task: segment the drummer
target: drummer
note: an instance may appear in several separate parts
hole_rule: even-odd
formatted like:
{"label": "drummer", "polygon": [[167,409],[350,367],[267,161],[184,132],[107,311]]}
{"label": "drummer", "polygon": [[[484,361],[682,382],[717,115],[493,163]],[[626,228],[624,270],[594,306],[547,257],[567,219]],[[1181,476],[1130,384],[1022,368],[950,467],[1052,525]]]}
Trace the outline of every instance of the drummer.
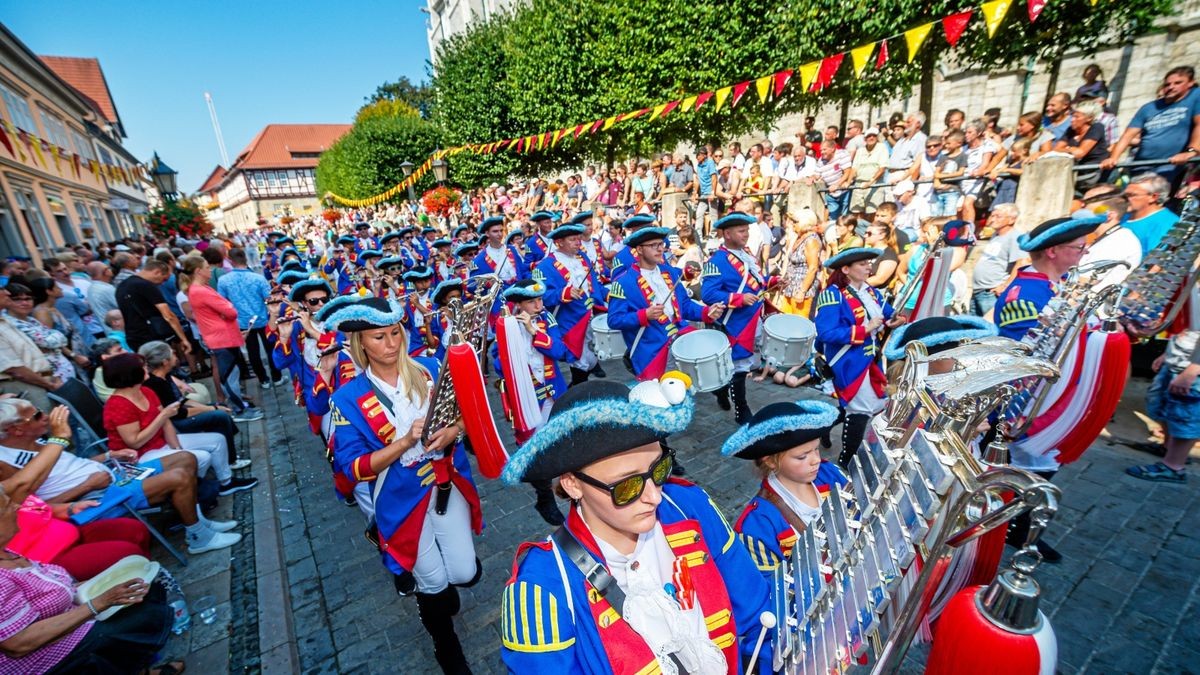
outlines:
{"label": "drummer", "polygon": [[610,280],[614,282],[624,273],[637,267],[637,257],[633,247],[629,244],[629,240],[633,233],[641,228],[653,226],[656,221],[653,215],[647,214],[637,214],[626,219],[622,224],[624,235],[623,241],[624,247],[619,250],[612,259],[611,266]]}
{"label": "drummer", "polygon": [[508,483],[559,478],[558,490],[572,501],[566,523],[546,540],[521,544],[503,595],[501,657],[510,673],[596,674],[665,672],[719,674],[740,672],[739,641],[752,647],[760,628],[758,617],[768,606],[769,588],[743,547],[732,545],[734,534],[703,488],[670,476],[673,457],[660,443],[667,435],[686,431],[694,408],[683,382],[666,378],[653,403],[612,381],[591,381],[572,388],[558,401],[547,423],[510,458],[502,477]]}
{"label": "drummer", "polygon": [[815,321],[819,345],[826,361],[833,374],[833,382],[845,417],[842,434],[842,449],[837,463],[845,469],[861,443],[870,418],[883,409],[886,395],[886,376],[877,362],[878,340],[885,325],[893,328],[905,322],[883,298],[881,292],[865,283],[871,272],[872,261],[882,253],[879,249],[854,247],[842,251],[826,261],[825,266],[832,270],[825,289],[817,298]]}
{"label": "drummer", "polygon": [[583,222],[592,220],[592,213],[588,211],[576,215],[571,221],[556,228],[548,234],[555,248],[535,266],[531,275],[545,286],[545,306],[557,321],[568,353],[571,376],[570,387],[588,380],[590,372],[595,372],[599,378],[605,375],[593,350],[590,323],[594,308],[604,309],[607,300],[605,288],[596,274],[591,260],[580,250],[586,228]]}
{"label": "drummer", "polygon": [[770,580],[774,570],[789,554],[799,535],[821,515],[821,503],[830,488],[847,484],[847,476],[835,465],[820,458],[820,442],[827,439],[839,416],[839,410],[828,403],[812,400],[771,403],[754,415],[751,421],[728,438],[721,451],[724,456],[752,460],[762,479],[760,489],[743,510],[734,527],[758,568]]}
{"label": "drummer", "polygon": [[682,272],[662,262],[669,229],[656,227],[643,227],[627,237],[625,244],[637,255],[635,268],[615,280],[610,286],[608,323],[610,328],[620,329],[628,349],[626,363],[638,380],[656,380],[667,370],[670,343],[678,336],[694,330],[686,321],[714,322],[727,309],[723,302],[705,305],[692,299],[679,281]]}
{"label": "drummer", "polygon": [[752,416],[746,394],[746,379],[750,371],[757,367],[760,359],[755,351],[762,325],[763,301],[759,295],[778,282],[778,278],[767,276],[760,268],[754,256],[746,250],[751,226],[758,226],[754,216],[735,211],[717,220],[713,227],[722,235],[723,243],[712,255],[704,266],[701,293],[702,300],[707,303],[723,302],[728,308],[718,320],[731,343],[734,366],[733,380],[729,388],[715,391],[721,409],[730,410],[731,398],[737,424],[746,424]]}

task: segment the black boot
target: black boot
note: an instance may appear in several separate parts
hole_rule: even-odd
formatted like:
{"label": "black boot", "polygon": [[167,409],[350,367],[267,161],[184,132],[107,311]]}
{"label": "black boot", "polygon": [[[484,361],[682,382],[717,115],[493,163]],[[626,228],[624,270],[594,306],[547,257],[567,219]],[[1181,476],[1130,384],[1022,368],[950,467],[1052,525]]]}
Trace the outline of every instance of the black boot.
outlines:
{"label": "black boot", "polygon": [[748,424],[753,416],[753,413],[749,407],[746,392],[746,384],[747,372],[735,372],[730,387],[730,396],[735,412],[735,422],[739,425]]}
{"label": "black boot", "polygon": [[571,366],[570,368],[571,380],[568,386],[570,387],[587,381],[589,373],[582,369]]}
{"label": "black boot", "polygon": [[471,671],[468,665],[453,624],[453,616],[457,611],[459,603],[457,590],[453,586],[449,586],[437,594],[416,593],[420,619],[433,641],[435,658],[444,673],[451,675],[470,675]]}
{"label": "black boot", "polygon": [[531,481],[536,493],[535,508],[544,521],[550,525],[556,527],[564,523],[565,519],[556,501],[550,480]]}
{"label": "black boot", "polygon": [[844,469],[848,468],[865,435],[870,416],[865,414],[847,414],[842,428],[842,450],[838,458],[838,464]]}
{"label": "black boot", "polygon": [[724,386],[712,392],[717,399],[718,405],[720,409],[726,411],[731,410],[731,404],[729,394],[730,386]]}
{"label": "black boot", "polygon": [[601,364],[599,362],[589,371],[591,375],[602,379],[607,377],[607,372],[603,369]]}

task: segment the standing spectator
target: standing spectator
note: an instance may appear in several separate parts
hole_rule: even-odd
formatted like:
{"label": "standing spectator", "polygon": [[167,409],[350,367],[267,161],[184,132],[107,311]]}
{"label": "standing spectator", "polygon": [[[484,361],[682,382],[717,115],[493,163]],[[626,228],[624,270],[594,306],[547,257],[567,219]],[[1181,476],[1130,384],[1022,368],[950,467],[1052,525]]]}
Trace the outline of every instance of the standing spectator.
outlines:
{"label": "standing spectator", "polygon": [[595,167],[590,165],[585,168],[585,175],[582,182],[583,194],[583,201],[590,201],[598,199],[601,191],[600,181],[597,179]]}
{"label": "standing spectator", "polygon": [[957,215],[962,199],[962,191],[958,181],[946,182],[964,176],[966,169],[966,154],[962,151],[965,135],[962,131],[953,131],[943,138],[944,150],[939,156],[934,168],[933,185],[934,201],[931,208],[933,217],[953,217]]}
{"label": "standing spectator", "polygon": [[865,146],[864,124],[861,120],[855,119],[851,119],[847,124],[844,148],[848,153],[852,160],[857,156],[857,152]]}
{"label": "standing spectator", "polygon": [[1015,203],[1018,188],[1024,165],[1028,160],[1031,144],[1028,139],[1020,138],[1012,144],[1002,165],[997,167],[989,174],[996,183],[993,207],[1003,204]]}
{"label": "standing spectator", "polygon": [[852,183],[853,175],[850,169],[852,164],[849,154],[844,150],[838,148],[835,141],[827,139],[822,141],[820,158],[817,162],[817,173],[826,186],[823,196],[830,220],[836,220],[849,209],[850,193],[846,188]]}
{"label": "standing spectator", "polygon": [[[237,311],[240,330],[246,331],[246,348],[251,368],[263,389],[283,384],[286,380],[271,358],[272,348],[266,336],[267,316],[266,300],[270,294],[271,287],[264,277],[248,269],[245,248],[233,248],[228,255],[233,269],[223,275],[217,285],[218,293],[230,302]],[[270,381],[263,363],[263,353],[267,356],[266,364],[270,371]]]}
{"label": "standing spectator", "polygon": [[1137,160],[1169,160],[1154,171],[1172,183],[1184,173],[1179,169],[1184,163],[1200,154],[1200,93],[1196,92],[1194,70],[1190,65],[1171,69],[1166,75],[1159,98],[1144,105],[1136,112],[1130,123],[1102,165],[1104,169],[1112,169],[1127,149],[1137,142],[1133,158]]}
{"label": "standing spectator", "polygon": [[887,180],[889,184],[895,184],[906,178],[911,177],[915,165],[919,162],[928,137],[922,131],[925,121],[924,113],[917,111],[908,114],[905,118],[903,136],[897,139],[893,146],[888,162],[888,171]]}
{"label": "standing spectator", "polygon": [[791,158],[792,144],[784,142],[775,147],[773,155],[773,160],[775,175],[770,190],[777,195],[780,195],[779,199],[783,201],[792,182],[796,179],[794,165]]}
{"label": "standing spectator", "polygon": [[1094,285],[1096,289],[1123,282],[1129,273],[1140,266],[1143,255],[1141,244],[1136,234],[1123,225],[1122,220],[1129,206],[1117,185],[1101,184],[1085,192],[1083,200],[1087,208],[1095,213],[1104,215],[1105,221],[1095,232],[1095,237],[1080,262],[1081,266],[1100,261],[1123,261],[1127,267],[1113,267]]}
{"label": "standing spectator", "polygon": [[1148,255],[1161,241],[1167,232],[1180,219],[1176,214],[1164,207],[1169,196],[1170,186],[1164,177],[1156,173],[1136,176],[1124,190],[1124,197],[1129,206],[1129,211],[1122,222],[1128,228],[1137,236],[1142,246],[1142,256]]}
{"label": "standing spectator", "polygon": [[111,266],[99,261],[93,261],[88,263],[86,267],[91,279],[86,295],[86,300],[94,315],[98,317],[104,317],[109,311],[117,309],[116,296],[116,289],[112,282],[114,273]]}
{"label": "standing spectator", "polygon": [[1109,89],[1103,77],[1103,72],[1098,64],[1093,63],[1086,66],[1082,72],[1081,76],[1085,83],[1077,89],[1074,98],[1076,102],[1089,98],[1094,98],[1107,99],[1109,94]]}
{"label": "standing spectator", "polygon": [[975,223],[976,211],[975,205],[988,181],[985,178],[992,167],[992,159],[998,149],[986,136],[986,125],[980,120],[975,120],[966,126],[965,139],[967,144],[965,174],[968,178],[960,183],[963,195],[962,218],[969,223]]}
{"label": "standing spectator", "polygon": [[943,138],[947,134],[956,131],[961,131],[966,121],[965,114],[962,110],[956,108],[952,108],[945,114],[944,121],[945,128],[942,134]]}
{"label": "standing spectator", "polygon": [[695,211],[695,231],[700,238],[708,236],[708,230],[706,217],[709,212],[716,212],[715,188],[717,180],[717,165],[709,155],[706,147],[701,146],[696,152],[695,191],[698,201]]}
{"label": "standing spectator", "polygon": [[1166,452],[1162,460],[1152,464],[1130,467],[1125,470],[1127,474],[1139,479],[1158,482],[1185,483],[1187,479],[1186,468],[1190,452],[1200,438],[1200,388],[1197,384],[1197,377],[1200,373],[1200,330],[1185,330],[1170,339],[1166,351],[1153,362],[1153,369],[1158,373],[1146,393],[1147,414],[1162,425]]}
{"label": "standing spectator", "polygon": [[822,140],[822,136],[821,132],[815,129],[815,117],[810,115],[805,117],[804,122],[804,129],[799,135],[804,143],[817,148]]}
{"label": "standing spectator", "polygon": [[631,180],[631,184],[628,203],[632,204],[636,202],[635,193],[641,193],[646,200],[651,199],[655,192],[655,186],[654,177],[648,174],[649,167],[647,163],[643,161],[637,164],[634,175]]}
{"label": "standing spectator", "polygon": [[[77,286],[67,263],[57,259],[52,259],[46,264],[45,271],[50,274],[61,293],[54,303],[56,309],[71,326],[73,348],[80,353],[85,353],[97,334],[103,334],[103,329],[94,317],[91,308],[87,303],[85,293]],[[76,259],[74,254],[67,254],[72,261]]]}
{"label": "standing spectator", "polygon": [[[1071,123],[1069,131],[1055,143],[1054,150],[1072,155],[1077,165],[1093,165],[1098,164],[1108,157],[1108,153],[1103,128],[1095,122],[1103,110],[1096,101],[1088,100],[1078,103],[1071,115]],[[1081,193],[1094,186],[1100,180],[1100,169],[1076,173],[1075,184],[1077,192]]]}
{"label": "standing spectator", "polygon": [[1070,127],[1071,109],[1071,98],[1069,94],[1063,92],[1059,92],[1050,97],[1045,106],[1045,116],[1042,123],[1043,128],[1050,132],[1055,142],[1061,139],[1068,131]]}
{"label": "standing spectator", "polygon": [[851,208],[871,206],[876,207],[886,199],[886,188],[872,187],[883,177],[889,158],[886,146],[879,143],[879,131],[872,127],[864,133],[864,145],[854,156],[850,172],[855,188],[850,202]]}
{"label": "standing spectator", "polygon": [[1014,280],[1018,270],[1030,263],[1028,254],[1021,250],[1018,241],[1018,234],[1014,228],[1018,215],[1018,208],[1013,204],[1003,204],[995,207],[987,220],[996,233],[983,247],[982,253],[974,266],[971,302],[971,313],[983,317],[990,313],[998,297]]}
{"label": "standing spectator", "polygon": [[585,191],[578,175],[576,174],[567,175],[566,184],[566,194],[567,202],[577,207],[581,206],[585,198]]}
{"label": "standing spectator", "polygon": [[816,295],[819,279],[822,248],[821,238],[817,231],[818,220],[816,214],[810,209],[805,208],[795,217],[788,215],[787,219],[791,225],[784,248],[782,276],[785,280],[781,310],[787,313],[810,317],[812,300]]}
{"label": "standing spectator", "polygon": [[667,184],[663,192],[681,192],[690,194],[694,191],[696,182],[696,174],[687,156],[681,153],[674,157],[673,164],[665,167],[665,173]]}
{"label": "standing spectator", "polygon": [[202,251],[201,255],[209,264],[212,269],[212,275],[209,284],[215,290],[218,286],[219,280],[226,272],[226,256],[225,249],[223,245],[218,244],[207,247]]}
{"label": "standing spectator", "polygon": [[240,385],[241,374],[240,351],[244,343],[244,338],[238,324],[239,316],[233,305],[207,285],[211,274],[211,267],[202,257],[190,255],[183,260],[184,290],[195,314],[197,327],[204,342],[213,353],[221,385],[224,389],[236,421],[250,421],[263,418],[263,412],[249,404],[243,397]]}
{"label": "standing spectator", "polygon": [[793,181],[799,180],[811,184],[817,177],[817,164],[815,159],[810,155],[808,146],[801,144],[796,144],[793,149],[791,160],[791,173]]}
{"label": "standing spectator", "polygon": [[113,258],[112,263],[115,273],[112,283],[114,287],[118,287],[128,278],[135,275],[140,266],[140,258],[130,252],[129,247],[123,245],[119,245],[114,249],[118,251]]}
{"label": "standing spectator", "polygon": [[615,170],[615,174],[612,178],[609,183],[608,189],[612,206],[623,207],[628,203],[631,198],[630,192],[631,180],[628,175],[626,167],[622,164],[618,164]]}
{"label": "standing spectator", "polygon": [[905,180],[896,184],[893,189],[898,209],[894,222],[898,232],[903,232],[910,243],[918,237],[921,222],[930,216],[929,202],[918,196],[914,183],[910,180]]}
{"label": "standing spectator", "polygon": [[151,259],[136,273],[117,286],[117,302],[125,322],[127,343],[133,350],[152,340],[178,341],[179,348],[189,354],[192,348],[184,332],[183,326],[167,304],[160,287],[170,274],[170,266],[159,260]]}
{"label": "standing spectator", "polygon": [[1050,132],[1042,128],[1042,115],[1037,112],[1028,112],[1021,115],[1016,126],[1016,133],[1007,140],[1007,146],[1009,147],[1018,140],[1024,139],[1030,143],[1030,152],[1025,162],[1032,161],[1052,149],[1055,139]]}

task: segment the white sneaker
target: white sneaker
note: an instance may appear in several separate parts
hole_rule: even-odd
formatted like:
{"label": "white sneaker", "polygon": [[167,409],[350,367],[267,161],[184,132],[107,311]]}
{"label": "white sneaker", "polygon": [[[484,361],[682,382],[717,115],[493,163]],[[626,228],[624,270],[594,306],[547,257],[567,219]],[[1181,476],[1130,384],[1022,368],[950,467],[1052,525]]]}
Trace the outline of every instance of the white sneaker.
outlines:
{"label": "white sneaker", "polygon": [[260,385],[261,389],[264,390],[270,390],[272,387],[272,383],[268,380],[264,380]]}
{"label": "white sneaker", "polygon": [[248,458],[238,458],[234,463],[230,465],[230,469],[235,471],[246,468],[250,466],[252,462],[252,460]]}
{"label": "white sneaker", "polygon": [[209,528],[215,532],[221,533],[230,531],[238,526],[238,522],[234,520],[224,521],[218,521],[205,519],[205,523]]}
{"label": "white sneaker", "polygon": [[188,549],[188,553],[193,555],[220,549],[227,548],[241,541],[242,537],[240,534],[228,532],[218,532],[212,529],[208,529],[207,536],[201,535],[193,539],[189,537]]}

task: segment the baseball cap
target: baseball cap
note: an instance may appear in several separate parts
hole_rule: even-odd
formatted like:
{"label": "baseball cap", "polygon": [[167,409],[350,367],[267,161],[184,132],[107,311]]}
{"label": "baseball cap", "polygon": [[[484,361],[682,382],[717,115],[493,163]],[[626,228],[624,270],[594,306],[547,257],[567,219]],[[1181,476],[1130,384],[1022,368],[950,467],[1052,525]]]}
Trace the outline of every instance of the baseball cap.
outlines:
{"label": "baseball cap", "polygon": [[899,195],[908,192],[915,191],[915,184],[910,179],[904,179],[897,182],[893,187],[893,194]]}

